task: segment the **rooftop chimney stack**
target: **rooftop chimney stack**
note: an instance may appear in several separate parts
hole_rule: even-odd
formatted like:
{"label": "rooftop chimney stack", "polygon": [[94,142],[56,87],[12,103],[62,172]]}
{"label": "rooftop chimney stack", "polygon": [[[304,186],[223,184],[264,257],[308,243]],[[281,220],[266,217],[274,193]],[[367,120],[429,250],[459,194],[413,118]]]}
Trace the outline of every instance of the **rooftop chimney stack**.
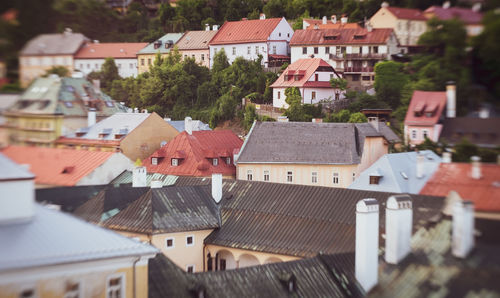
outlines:
{"label": "rooftop chimney stack", "polygon": [[424,176],[424,167],[425,157],[424,155],[417,152],[416,161],[416,177],[420,179],[421,178]]}
{"label": "rooftop chimney stack", "polygon": [[213,25],[212,28],[213,31],[217,31],[218,29],[218,25]]}
{"label": "rooftop chimney stack", "polygon": [[213,173],[212,176],[212,196],[216,203],[219,203],[222,198],[222,174],[220,173]]}
{"label": "rooftop chimney stack", "polygon": [[389,7],[389,3],[384,1],[385,2],[382,2],[381,6],[382,8],[386,8]]}
{"label": "rooftop chimney stack", "polygon": [[355,258],[355,277],[363,288],[368,293],[378,282],[378,256],[379,224],[379,206],[376,199],[369,198],[358,201],[356,205],[356,223]]}
{"label": "rooftop chimney stack", "polygon": [[451,152],[443,152],[442,157],[442,163],[451,163],[452,160],[452,156]]}
{"label": "rooftop chimney stack", "polygon": [[327,24],[327,18],[328,17],[324,16],[322,18],[322,24]]}
{"label": "rooftop chimney stack", "polygon": [[465,258],[470,252],[474,246],[474,204],[469,201],[460,201],[454,203],[453,208],[452,231],[452,254],[456,257],[461,258]]}
{"label": "rooftop chimney stack", "polygon": [[209,24],[205,24],[205,31],[210,31],[210,25]]}
{"label": "rooftop chimney stack", "polygon": [[481,3],[477,2],[479,3],[475,3],[472,7],[472,11],[476,12],[480,12],[482,4],[481,6]]}
{"label": "rooftop chimney stack", "polygon": [[94,125],[95,123],[96,125],[96,112],[95,108],[90,108],[88,112],[88,121],[87,126],[89,127]]}
{"label": "rooftop chimney stack", "polygon": [[368,117],[368,122],[378,133],[379,129],[379,121],[378,117]]}
{"label": "rooftop chimney stack", "polygon": [[348,17],[346,15],[342,15],[341,20],[341,24],[343,25],[347,23],[348,21]]}
{"label": "rooftop chimney stack", "polygon": [[147,185],[147,177],[146,168],[142,166],[138,166],[133,169],[132,180],[132,187],[146,187]]}
{"label": "rooftop chimney stack", "polygon": [[337,23],[337,16],[336,15],[332,15],[331,18],[332,23],[335,24]]}
{"label": "rooftop chimney stack", "polygon": [[446,90],[447,103],[446,108],[446,117],[449,118],[455,118],[456,116],[456,89],[455,82],[451,81],[447,83]]}
{"label": "rooftop chimney stack", "polygon": [[260,13],[259,19],[261,20],[265,20],[266,19],[266,15],[264,13]]}
{"label": "rooftop chimney stack", "polygon": [[450,1],[445,1],[442,6],[444,9],[448,9],[451,5]]}
{"label": "rooftop chimney stack", "polygon": [[472,178],[477,180],[481,178],[482,175],[481,170],[481,158],[478,156],[472,156],[471,159],[471,176]]}
{"label": "rooftop chimney stack", "polygon": [[396,195],[388,198],[386,208],[386,222],[385,259],[387,263],[393,264],[397,264],[409,254],[411,250],[410,244],[412,231],[412,201],[409,195]]}
{"label": "rooftop chimney stack", "polygon": [[192,125],[192,118],[190,117],[186,117],[185,120],[185,131],[190,135],[192,135],[193,128]]}

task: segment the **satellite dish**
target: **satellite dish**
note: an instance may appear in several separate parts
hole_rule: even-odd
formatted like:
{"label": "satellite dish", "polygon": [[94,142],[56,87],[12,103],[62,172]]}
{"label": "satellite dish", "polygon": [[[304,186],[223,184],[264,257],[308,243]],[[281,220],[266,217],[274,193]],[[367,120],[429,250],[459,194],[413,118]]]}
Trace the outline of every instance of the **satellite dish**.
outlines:
{"label": "satellite dish", "polygon": [[160,145],[160,147],[162,147],[166,145],[167,143],[167,141],[162,141]]}

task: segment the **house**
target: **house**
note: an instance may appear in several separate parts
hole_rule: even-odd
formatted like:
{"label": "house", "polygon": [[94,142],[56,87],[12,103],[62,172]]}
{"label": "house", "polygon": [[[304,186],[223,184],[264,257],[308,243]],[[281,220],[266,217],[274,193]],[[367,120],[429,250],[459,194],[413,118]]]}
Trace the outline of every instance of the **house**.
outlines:
{"label": "house", "polygon": [[121,152],[131,160],[144,159],[150,156],[153,152],[161,147],[162,142],[170,142],[179,132],[171,125],[154,112],[152,113],[117,113],[93,125],[79,129],[56,140],[55,143],[57,148],[69,148],[89,150],[116,152]]}
{"label": "house", "polygon": [[[211,130],[211,129],[208,124],[205,123],[200,120],[192,120],[191,123],[192,131]],[[171,120],[170,118],[166,118],[167,123],[168,123],[174,127],[178,132],[182,132],[185,131],[185,127],[186,119],[184,120]]]}
{"label": "house", "polygon": [[68,69],[70,73],[74,71],[74,56],[78,51],[88,40],[82,33],[73,33],[71,29],[67,28],[63,33],[53,34],[41,34],[30,40],[22,49],[19,54],[19,79],[22,88],[27,88],[31,81],[45,74],[48,69],[55,66],[63,66]]}
{"label": "house", "polygon": [[5,155],[19,164],[27,164],[32,172],[36,175],[35,181],[37,188],[60,186],[94,185],[103,184],[107,184],[125,170],[132,168],[133,164],[127,157],[120,153],[93,151],[50,148],[36,147],[9,146],[0,151]]}
{"label": "house", "polygon": [[89,118],[94,122],[118,112],[126,112],[125,107],[117,103],[86,80],[82,78],[62,78],[55,75],[44,78],[38,78],[30,85],[13,105],[4,111],[10,144],[26,145],[50,146],[60,136],[83,127],[87,126]]}
{"label": "house", "polygon": [[151,66],[154,62],[158,53],[160,54],[162,58],[166,57],[170,52],[173,48],[175,43],[182,37],[183,33],[168,33],[157,40],[149,44],[140,50],[137,55],[138,74],[148,72]]}
{"label": "house", "polygon": [[248,60],[257,60],[260,54],[263,58],[261,62],[264,68],[274,64],[274,60],[278,60],[283,58],[283,56],[289,56],[290,52],[289,43],[294,33],[294,31],[288,23],[285,18],[277,18],[265,19],[265,15],[261,15],[261,18],[257,20],[245,20],[229,22],[225,22],[217,33],[212,39],[209,44],[210,50],[210,68],[212,67],[215,54],[223,48],[228,58],[229,63],[233,63],[238,56]]}
{"label": "house", "polygon": [[106,58],[113,58],[118,69],[118,73],[122,78],[131,77],[136,77],[138,73],[137,60],[136,56],[139,50],[143,49],[148,43],[109,43],[89,42],[80,48],[80,50],[74,55],[74,69],[78,70],[87,75],[91,72],[100,72]]}
{"label": "house", "polygon": [[455,118],[445,118],[442,123],[443,127],[439,137],[439,142],[448,144],[449,146],[453,146],[461,142],[465,138],[479,147],[484,148],[496,148],[500,146],[500,134],[498,129],[500,126],[500,118],[484,118],[462,117]]}
{"label": "house", "polygon": [[484,29],[482,22],[483,15],[480,11],[480,5],[474,5],[472,9],[465,8],[459,7],[450,7],[450,1],[445,1],[442,6],[431,6],[424,11],[424,15],[429,19],[434,17],[440,20],[444,20],[457,19],[463,22],[468,36],[470,37],[479,35]]}
{"label": "house", "polygon": [[282,183],[337,187],[347,187],[358,177],[360,173],[371,165],[383,155],[388,153],[389,143],[399,141],[398,137],[383,123],[376,122],[368,123],[317,123],[295,122],[255,122],[250,131],[239,153],[237,160],[237,179]]}
{"label": "house", "polygon": [[418,9],[395,7],[391,7],[387,2],[383,2],[380,9],[370,18],[369,23],[373,28],[392,28],[400,44],[407,47],[416,46],[419,38],[427,29],[427,18],[423,12]]}
{"label": "house", "polygon": [[285,92],[286,88],[295,87],[299,88],[302,99],[302,103],[315,104],[324,101],[330,101],[337,100],[344,97],[344,93],[340,89],[336,89],[331,86],[330,81],[333,78],[341,78],[333,67],[323,60],[319,58],[310,58],[308,59],[300,59],[289,65],[286,69],[274,83],[269,86],[273,89],[273,107],[280,108],[288,108]]}
{"label": "house", "polygon": [[385,28],[373,29],[369,28],[351,29],[325,29],[303,30],[296,30],[290,42],[292,63],[300,59],[307,58],[321,58],[330,64],[337,72],[342,73],[352,88],[365,88],[373,85],[374,81],[374,67],[377,62],[391,59],[391,55],[398,53],[398,49],[399,43],[392,29]]}
{"label": "house", "polygon": [[205,31],[189,31],[185,32],[183,36],[178,40],[176,44],[183,59],[190,58],[194,58],[197,63],[208,68],[211,65],[209,64],[210,58],[209,43],[218,31],[213,29],[212,32],[207,24]]}
{"label": "house", "polygon": [[337,15],[332,15],[329,21],[325,15],[321,20],[317,19],[309,19],[303,18],[303,29],[358,29],[363,28],[356,23],[347,23],[348,19],[344,14],[341,18],[339,23],[337,20]]}
{"label": "house", "polygon": [[359,176],[348,188],[355,189],[375,191],[393,192],[418,194],[420,191],[429,180],[438,168],[441,161],[440,157],[430,150],[426,150],[418,152],[410,152],[386,154],[380,158],[368,168],[362,172]]}
{"label": "house", "polygon": [[0,188],[2,195],[0,201],[0,238],[4,244],[0,246],[0,297],[114,297],[125,296],[148,297],[148,260],[156,255],[157,249],[145,244],[124,237],[112,232],[84,222],[66,214],[38,205],[34,199],[34,175],[0,154]]}
{"label": "house", "polygon": [[437,142],[443,127],[442,122],[444,117],[443,112],[446,106],[446,110],[447,117],[451,118],[455,117],[455,113],[456,93],[454,85],[447,85],[447,92],[423,91],[416,90],[413,94],[407,111],[404,123],[404,129],[405,143],[414,146],[423,143],[427,137],[432,141]]}
{"label": "house", "polygon": [[235,150],[239,150],[243,142],[231,131],[227,130],[205,131],[193,131],[189,129],[177,135],[176,137],[156,151],[143,161],[143,165],[147,168],[147,172],[152,173],[157,173],[169,175],[184,176],[209,177],[214,173],[220,173],[227,177],[235,178],[236,170],[234,163],[233,154]]}

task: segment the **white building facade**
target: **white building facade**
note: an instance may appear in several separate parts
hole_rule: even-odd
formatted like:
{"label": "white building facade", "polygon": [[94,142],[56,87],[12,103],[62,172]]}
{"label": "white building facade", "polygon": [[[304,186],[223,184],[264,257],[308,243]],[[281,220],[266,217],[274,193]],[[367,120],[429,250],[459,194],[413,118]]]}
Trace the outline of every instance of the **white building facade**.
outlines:
{"label": "white building facade", "polygon": [[[82,72],[85,76],[92,72],[98,72],[102,70],[102,66],[105,62],[105,58],[101,58],[97,59],[74,59],[74,69]],[[118,73],[122,78],[131,77],[136,77],[138,73],[137,68],[137,60],[134,56],[134,58],[120,59],[114,59],[116,65],[118,69]]]}

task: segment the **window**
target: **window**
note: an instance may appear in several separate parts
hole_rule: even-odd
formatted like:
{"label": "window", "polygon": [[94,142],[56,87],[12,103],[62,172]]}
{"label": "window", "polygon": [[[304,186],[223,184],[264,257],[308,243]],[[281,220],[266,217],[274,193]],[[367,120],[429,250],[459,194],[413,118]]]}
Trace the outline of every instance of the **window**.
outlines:
{"label": "window", "polygon": [[187,59],[188,55],[187,57],[187,54],[184,55],[184,60]]}
{"label": "window", "polygon": [[277,98],[280,99],[280,91],[278,91],[277,94]]}
{"label": "window", "polygon": [[255,46],[255,54],[259,54],[259,46]]}
{"label": "window", "polygon": [[373,53],[376,54],[378,53],[378,46],[374,46],[373,49]]}
{"label": "window", "polygon": [[186,246],[193,246],[194,244],[194,236],[192,235],[188,235],[190,236],[186,236]]}
{"label": "window", "polygon": [[371,184],[378,185],[379,183],[380,177],[378,176],[369,176],[369,184]]}
{"label": "window", "polygon": [[203,54],[201,54],[201,61],[204,61],[205,59],[205,55]]}
{"label": "window", "polygon": [[329,54],[330,52],[330,47],[325,47],[325,54]]}
{"label": "window", "polygon": [[22,291],[19,296],[21,298],[32,298],[36,297],[35,292],[35,290],[33,289],[26,289]]}
{"label": "window", "polygon": [[273,46],[273,54],[276,54],[276,46]]}
{"label": "window", "polygon": [[186,267],[186,271],[189,273],[194,273],[195,269],[195,265],[187,265]]}
{"label": "window", "polygon": [[120,298],[125,296],[124,289],[124,276],[122,275],[120,276],[113,276],[108,278],[106,293],[107,293],[107,298]]}
{"label": "window", "polygon": [[171,161],[171,165],[174,166],[178,166],[178,159],[176,158],[172,158]]}
{"label": "window", "polygon": [[287,37],[290,37],[290,33],[287,33]]}
{"label": "window", "polygon": [[195,55],[193,53],[192,58],[195,59]]}
{"label": "window", "polygon": [[362,76],[362,80],[365,81],[370,81],[370,76]]}
{"label": "window", "polygon": [[318,54],[318,47],[314,47],[314,54]]}
{"label": "window", "polygon": [[232,54],[233,56],[236,55],[236,47],[232,47]]}
{"label": "window", "polygon": [[253,179],[253,175],[252,170],[247,170],[247,179],[248,181],[252,181]]}
{"label": "window", "polygon": [[315,81],[319,81],[319,74],[316,73],[315,76]]}
{"label": "window", "polygon": [[213,166],[217,166],[218,164],[218,158],[213,158],[212,163]]}
{"label": "window", "polygon": [[313,100],[316,99],[316,92],[314,91],[312,91],[311,96],[312,101]]}
{"label": "window", "polygon": [[360,79],[360,75],[352,75],[352,81],[359,81]]}
{"label": "window", "polygon": [[151,160],[151,164],[154,165],[158,165],[158,158],[154,157],[152,157]]}
{"label": "window", "polygon": [[281,31],[279,34],[279,37],[281,37]]}
{"label": "window", "polygon": [[411,139],[416,139],[417,137],[417,130],[413,129],[412,131],[411,129]]}
{"label": "window", "polygon": [[165,241],[165,245],[167,249],[175,248],[174,247],[174,238],[166,238]]}
{"label": "window", "polygon": [[356,181],[355,180],[356,173],[354,171],[352,174],[352,181]]}
{"label": "window", "polygon": [[144,66],[145,59],[141,59],[141,66]]}
{"label": "window", "polygon": [[83,69],[84,67],[84,66],[81,62],[80,64],[80,69]]}
{"label": "window", "polygon": [[302,52],[303,54],[307,54],[307,47],[302,47]]}
{"label": "window", "polygon": [[131,69],[135,68],[134,67],[133,63],[129,63],[129,68]]}
{"label": "window", "polygon": [[333,173],[333,183],[334,185],[338,185],[339,183],[339,173]]}
{"label": "window", "polygon": [[87,69],[90,69],[91,66],[89,65],[91,64],[87,64]]}
{"label": "window", "polygon": [[80,295],[79,287],[79,283],[68,283],[67,285],[66,283],[66,288],[64,298],[78,298]]}
{"label": "window", "polygon": [[226,157],[226,164],[230,165],[231,163],[231,157]]}
{"label": "window", "polygon": [[270,175],[268,170],[266,170],[264,171],[264,175],[263,179],[264,178],[263,180],[265,181],[269,181]]}
{"label": "window", "polygon": [[151,65],[151,58],[148,58],[148,65]]}
{"label": "window", "polygon": [[[99,67],[97,63],[96,62],[95,67],[96,70],[100,68]],[[118,69],[120,65],[119,63],[118,67]]]}
{"label": "window", "polygon": [[424,139],[429,137],[428,134],[428,130],[424,130],[426,129],[422,130],[423,139],[426,140]]}
{"label": "window", "polygon": [[251,48],[249,45],[247,48],[247,54],[250,55],[251,53]]}
{"label": "window", "polygon": [[312,178],[311,182],[315,184],[318,183],[318,173],[316,172],[312,172],[312,176],[311,176]]}
{"label": "window", "polygon": [[289,182],[289,183],[293,182],[293,173],[292,171],[288,171],[287,174],[287,182]]}

